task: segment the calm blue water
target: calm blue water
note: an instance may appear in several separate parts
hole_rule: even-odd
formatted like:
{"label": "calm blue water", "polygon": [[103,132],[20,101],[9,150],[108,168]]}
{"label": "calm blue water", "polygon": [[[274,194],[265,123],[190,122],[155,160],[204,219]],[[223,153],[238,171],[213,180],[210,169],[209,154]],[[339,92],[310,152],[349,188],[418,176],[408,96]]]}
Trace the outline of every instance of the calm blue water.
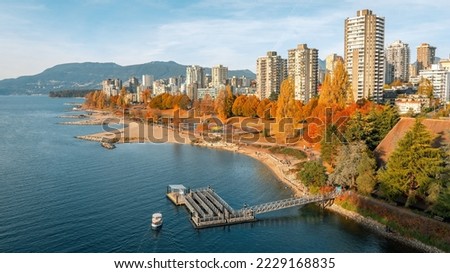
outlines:
{"label": "calm blue water", "polygon": [[[414,252],[417,251],[379,236],[362,227],[335,214],[321,210],[314,206],[288,209],[259,216],[260,222],[199,230],[193,229],[185,207],[176,207],[165,198],[166,185],[180,183],[193,188],[211,185],[232,207],[239,208],[246,202],[250,205],[290,197],[291,193],[258,161],[238,154],[184,145],[168,144],[121,144],[114,150],[106,150],[97,143],[78,140],[73,136],[101,131],[100,126],[78,126],[58,125],[60,115],[67,114],[71,107],[63,104],[78,99],[51,99],[46,97],[12,96],[0,96],[0,130],[1,134],[0,151],[0,252],[274,252]],[[150,229],[151,213],[161,211],[164,216],[164,226],[158,233]]]}

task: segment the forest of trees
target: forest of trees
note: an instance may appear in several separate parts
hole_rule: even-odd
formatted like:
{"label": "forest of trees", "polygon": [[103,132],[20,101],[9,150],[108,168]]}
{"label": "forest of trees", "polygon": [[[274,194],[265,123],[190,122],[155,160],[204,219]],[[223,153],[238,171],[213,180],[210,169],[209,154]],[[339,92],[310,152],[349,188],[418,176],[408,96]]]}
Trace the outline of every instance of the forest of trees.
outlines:
{"label": "forest of trees", "polygon": [[50,91],[49,93],[49,97],[57,98],[70,97],[77,97],[81,98],[86,96],[88,93],[96,91],[94,90],[63,90],[61,91]]}

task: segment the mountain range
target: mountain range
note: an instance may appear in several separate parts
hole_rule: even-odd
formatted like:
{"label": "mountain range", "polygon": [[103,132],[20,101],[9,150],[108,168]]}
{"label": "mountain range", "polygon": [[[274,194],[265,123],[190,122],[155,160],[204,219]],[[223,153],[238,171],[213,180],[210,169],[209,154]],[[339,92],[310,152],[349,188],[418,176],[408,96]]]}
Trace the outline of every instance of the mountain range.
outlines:
{"label": "mountain range", "polygon": [[[185,76],[187,66],[171,61],[165,62],[155,61],[142,64],[123,66],[113,63],[96,63],[92,62],[60,64],[45,70],[41,73],[30,76],[24,76],[14,79],[6,79],[0,81],[0,95],[21,94],[46,94],[51,91],[66,90],[91,89],[100,89],[102,80],[110,78],[118,78],[125,82],[131,77],[134,76],[140,79],[142,75],[146,74],[153,75],[155,79],[162,79],[172,77],[176,77],[181,75]],[[254,79],[257,77],[252,71],[248,70],[230,70],[228,74],[231,77],[235,76],[239,77],[244,76],[250,79]],[[211,74],[211,68],[205,68],[205,74]]]}

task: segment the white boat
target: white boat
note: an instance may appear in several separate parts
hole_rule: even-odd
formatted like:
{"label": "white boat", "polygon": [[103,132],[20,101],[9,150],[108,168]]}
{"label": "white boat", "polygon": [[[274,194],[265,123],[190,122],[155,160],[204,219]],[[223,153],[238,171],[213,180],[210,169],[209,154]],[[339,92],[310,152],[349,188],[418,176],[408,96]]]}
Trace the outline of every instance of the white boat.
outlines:
{"label": "white boat", "polygon": [[157,229],[161,227],[163,223],[162,214],[160,213],[154,213],[152,216],[152,224],[151,222],[152,229]]}

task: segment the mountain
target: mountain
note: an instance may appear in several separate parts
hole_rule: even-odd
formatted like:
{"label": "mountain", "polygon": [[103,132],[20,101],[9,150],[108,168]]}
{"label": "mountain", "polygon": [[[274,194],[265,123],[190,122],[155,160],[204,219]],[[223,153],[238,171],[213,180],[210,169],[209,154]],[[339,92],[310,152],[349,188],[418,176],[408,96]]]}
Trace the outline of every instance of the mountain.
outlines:
{"label": "mountain", "polygon": [[326,70],[326,61],[324,60],[318,59],[318,63],[319,69],[324,70]]}
{"label": "mountain", "polygon": [[[101,83],[104,79],[113,78],[118,78],[124,81],[128,80],[132,76],[139,78],[145,74],[153,75],[155,79],[161,79],[183,75],[186,73],[186,65],[182,65],[172,61],[166,62],[155,61],[147,63],[127,66],[123,66],[113,63],[93,63],[95,62],[61,64],[45,70],[41,73],[31,76],[24,76],[14,79],[6,79],[0,81],[0,95],[17,94],[46,94],[51,91],[81,89],[97,89],[101,88]],[[256,75],[249,70],[229,70],[229,77],[235,76],[239,77],[244,76],[251,79],[255,79]],[[211,68],[205,68],[206,73],[210,72]]]}

